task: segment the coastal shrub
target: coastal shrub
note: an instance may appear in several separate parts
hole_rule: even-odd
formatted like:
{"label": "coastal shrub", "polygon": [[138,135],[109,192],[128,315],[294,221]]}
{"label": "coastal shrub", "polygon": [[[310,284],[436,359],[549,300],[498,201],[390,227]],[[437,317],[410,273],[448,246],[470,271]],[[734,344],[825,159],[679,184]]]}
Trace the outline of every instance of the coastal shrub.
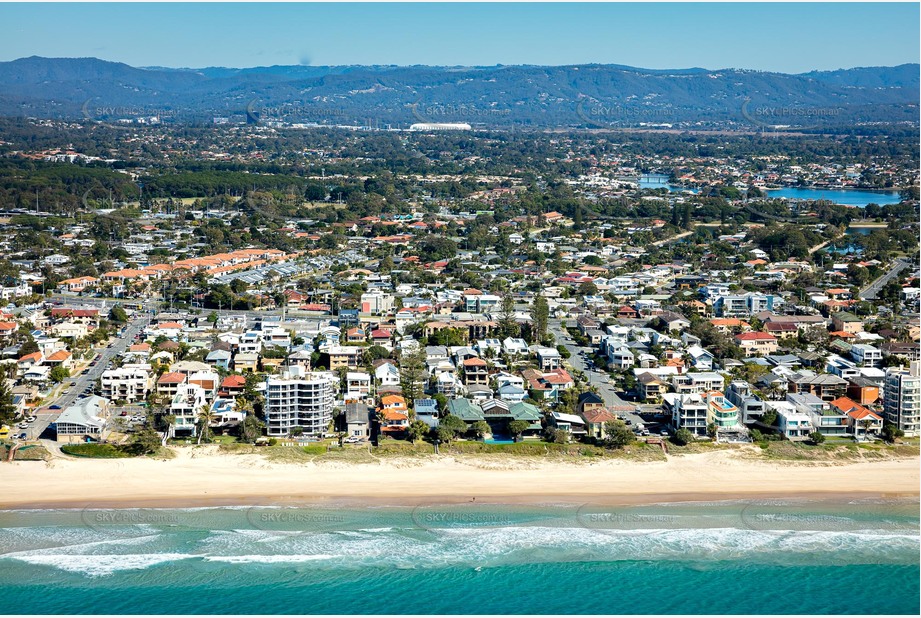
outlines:
{"label": "coastal shrub", "polygon": [[98,443],[81,443],[79,444],[70,444],[61,446],[61,451],[66,454],[78,457],[97,458],[113,459],[114,458],[130,458],[138,455],[137,449],[131,449],[112,444]]}
{"label": "coastal shrub", "polygon": [[278,439],[273,437],[269,438],[267,442],[268,446],[276,446],[278,443]]}
{"label": "coastal shrub", "polygon": [[676,444],[680,446],[684,446],[695,441],[694,435],[686,428],[679,428],[672,437],[672,441]]}
{"label": "coastal shrub", "polygon": [[825,436],[821,433],[816,431],[809,434],[809,438],[812,443],[816,445],[819,445],[825,442]]}

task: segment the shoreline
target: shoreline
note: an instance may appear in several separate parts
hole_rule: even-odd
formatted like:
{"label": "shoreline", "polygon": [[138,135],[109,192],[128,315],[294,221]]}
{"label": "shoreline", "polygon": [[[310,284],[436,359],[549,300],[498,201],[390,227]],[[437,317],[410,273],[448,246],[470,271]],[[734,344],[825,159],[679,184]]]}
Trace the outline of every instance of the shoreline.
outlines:
{"label": "shoreline", "polygon": [[114,460],[53,458],[50,462],[15,462],[0,468],[0,510],[86,508],[191,508],[227,506],[407,506],[469,502],[528,505],[554,503],[636,504],[776,498],[919,498],[921,479],[918,457],[851,462],[811,463],[760,461],[740,452],[721,451],[672,457],[665,461],[610,460],[586,462],[474,457],[449,457],[421,460],[391,459],[368,463],[277,463],[260,456],[219,454],[213,447],[181,449],[173,460],[144,459]]}
{"label": "shoreline", "polygon": [[477,496],[475,502],[468,497],[451,494],[416,497],[401,495],[360,498],[348,496],[302,496],[290,495],[280,499],[273,496],[246,495],[235,498],[174,498],[164,497],[92,501],[47,501],[9,505],[0,502],[0,513],[39,511],[152,510],[190,510],[246,508],[302,508],[331,509],[385,508],[404,509],[420,507],[471,505],[487,507],[537,507],[544,506],[567,507],[622,507],[708,503],[730,503],[747,501],[774,500],[828,504],[846,504],[856,500],[883,501],[920,501],[921,497],[918,492],[849,492],[827,491],[793,492],[689,493],[581,494],[512,494],[501,496]]}

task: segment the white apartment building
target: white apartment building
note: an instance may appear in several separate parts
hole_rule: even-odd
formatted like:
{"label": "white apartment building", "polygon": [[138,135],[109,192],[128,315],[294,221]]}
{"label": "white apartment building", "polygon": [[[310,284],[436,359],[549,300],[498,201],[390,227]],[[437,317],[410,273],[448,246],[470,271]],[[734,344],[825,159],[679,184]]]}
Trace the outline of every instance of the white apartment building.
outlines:
{"label": "white apartment building", "polygon": [[318,437],[326,432],[332,417],[335,383],[339,380],[334,374],[327,372],[303,372],[297,367],[291,367],[286,377],[268,377],[266,381],[265,402],[265,411],[267,422],[267,433],[271,436],[288,436],[295,427],[301,427],[305,436]]}
{"label": "white apartment building", "polygon": [[918,436],[921,431],[921,362],[912,360],[908,370],[897,368],[887,368],[884,389],[884,414],[886,422],[895,425],[904,432],[906,436]]}
{"label": "white apartment building", "polygon": [[346,390],[345,399],[364,399],[370,396],[371,390],[371,377],[368,373],[362,372],[347,372],[346,377]]}
{"label": "white apartment building", "polygon": [[392,295],[379,292],[368,292],[361,295],[360,300],[362,313],[369,313],[375,315],[380,315],[389,313],[394,307],[395,301]]}
{"label": "white apartment building", "polygon": [[170,405],[169,412],[176,419],[171,432],[174,437],[179,435],[186,436],[197,436],[197,420],[202,408],[208,404],[205,390],[200,385],[187,383],[179,385]]}
{"label": "white apartment building", "polygon": [[882,351],[874,346],[867,344],[853,344],[849,352],[853,361],[865,367],[879,367],[882,362]]}
{"label": "white apartment building", "polygon": [[724,386],[724,378],[719,374],[715,372],[693,372],[691,373],[674,375],[672,378],[672,383],[677,393],[684,394],[702,393],[710,391],[722,391]]}
{"label": "white apartment building", "polygon": [[107,370],[101,374],[101,386],[102,396],[112,401],[124,401],[130,403],[141,401],[145,399],[151,386],[151,367],[147,364],[129,364],[120,368]]}
{"label": "white apartment building", "polygon": [[767,407],[774,410],[777,414],[777,424],[780,431],[786,438],[795,441],[806,440],[814,430],[812,422],[812,415],[806,412],[798,410],[794,404],[788,401],[770,401],[765,403]]}

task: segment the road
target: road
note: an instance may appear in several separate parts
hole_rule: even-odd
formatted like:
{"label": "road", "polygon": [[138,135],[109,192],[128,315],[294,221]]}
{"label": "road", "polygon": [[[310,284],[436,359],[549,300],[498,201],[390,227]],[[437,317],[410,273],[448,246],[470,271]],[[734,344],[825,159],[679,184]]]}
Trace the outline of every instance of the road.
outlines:
{"label": "road", "polygon": [[874,281],[859,293],[859,297],[864,300],[871,300],[876,299],[877,295],[888,282],[897,276],[903,270],[912,266],[912,263],[902,258],[898,258],[887,272]]}
{"label": "road", "polygon": [[[610,379],[610,375],[605,372],[598,372],[587,369],[584,359],[579,355],[581,348],[576,346],[569,334],[563,331],[560,320],[548,320],[548,331],[553,334],[557,343],[562,344],[570,353],[570,358],[566,361],[575,371],[584,373],[587,377],[590,386],[596,386],[606,406],[634,406],[630,402],[626,402],[618,396],[615,388]],[[630,420],[633,425],[640,423],[647,424],[639,415],[625,412],[617,412],[622,418]]]}
{"label": "road", "polygon": [[92,388],[100,377],[108,362],[117,356],[125,352],[134,339],[149,322],[149,316],[145,314],[138,314],[132,322],[128,325],[124,335],[115,339],[111,346],[103,349],[97,357],[97,363],[93,366],[89,367],[87,373],[74,377],[74,384],[66,387],[59,397],[52,403],[60,409],[43,408],[41,413],[36,414],[36,420],[23,430],[27,435],[27,439],[32,440],[38,439],[51,423],[55,422],[63,410],[69,406],[77,399],[83,395],[84,390],[88,387]]}
{"label": "road", "polygon": [[651,243],[651,245],[656,246],[660,246],[671,243],[691,235],[695,232],[693,231],[687,231],[678,234],[669,238],[658,241]]}
{"label": "road", "polygon": [[[123,303],[137,303],[136,299],[125,299],[86,297],[80,297],[68,295],[54,294],[48,297],[49,301],[61,302],[65,306],[71,306],[109,308],[114,304]],[[220,316],[244,316],[249,320],[265,316],[282,315],[282,309],[248,310],[241,310],[201,308],[200,315],[206,316],[213,312]],[[141,304],[147,312],[152,311],[169,312],[169,308],[163,306],[159,300],[142,300]],[[296,318],[313,318],[318,321],[323,320],[311,313],[294,309],[288,308],[284,310],[286,317]],[[183,310],[174,309],[178,312]]]}

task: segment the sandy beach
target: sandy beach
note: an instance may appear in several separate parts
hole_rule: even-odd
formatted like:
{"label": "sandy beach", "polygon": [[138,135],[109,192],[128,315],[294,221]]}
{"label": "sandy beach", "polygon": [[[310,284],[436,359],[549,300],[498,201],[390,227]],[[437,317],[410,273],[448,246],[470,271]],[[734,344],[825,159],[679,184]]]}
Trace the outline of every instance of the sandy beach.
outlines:
{"label": "sandy beach", "polygon": [[109,507],[177,507],[262,504],[266,505],[329,502],[428,502],[468,500],[473,497],[506,502],[591,499],[595,501],[623,502],[764,496],[851,494],[878,494],[907,497],[919,495],[919,459],[911,458],[836,464],[769,462],[756,460],[741,452],[717,452],[669,458],[663,462],[605,461],[570,463],[538,458],[478,458],[384,459],[377,463],[274,463],[259,455],[220,454],[215,447],[178,448],[176,457],[165,461],[146,458],[115,460],[55,458],[48,462],[0,463],[0,508]]}

